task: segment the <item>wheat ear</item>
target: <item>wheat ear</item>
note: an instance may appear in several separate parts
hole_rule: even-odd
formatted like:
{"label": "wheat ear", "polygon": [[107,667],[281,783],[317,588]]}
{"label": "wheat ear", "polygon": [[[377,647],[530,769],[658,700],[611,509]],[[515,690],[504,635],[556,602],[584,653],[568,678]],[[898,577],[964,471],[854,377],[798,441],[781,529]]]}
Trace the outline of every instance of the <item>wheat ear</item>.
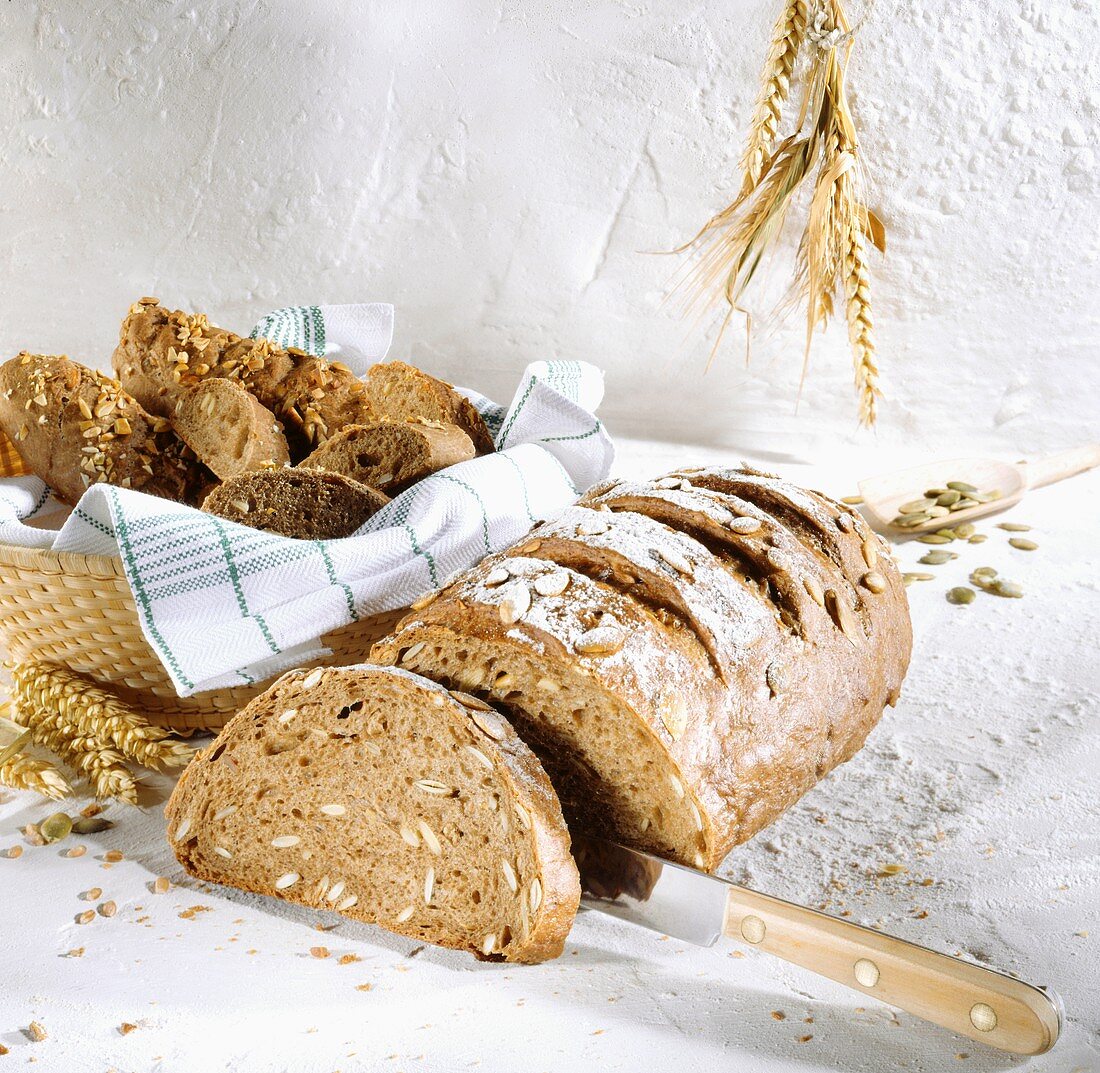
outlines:
{"label": "wheat ear", "polygon": [[124,757],[112,747],[104,746],[101,742],[80,735],[58,715],[37,708],[27,707],[18,701],[15,708],[17,721],[32,729],[34,742],[54,753],[77,773],[85,776],[98,797],[114,797],[134,806],[137,802],[137,784],[132,774],[124,764]]}
{"label": "wheat ear", "polygon": [[0,784],[13,789],[30,790],[50,799],[60,799],[73,793],[71,785],[61,772],[51,763],[20,754],[16,754],[0,765]]}
{"label": "wheat ear", "polygon": [[844,279],[846,294],[846,309],[850,341],[855,369],[855,381],[859,399],[860,422],[868,426],[873,425],[876,419],[877,401],[882,394],[878,386],[879,372],[875,358],[875,345],[873,333],[873,320],[869,301],[870,285],[866,259],[866,246],[861,223],[856,218],[848,228],[844,261]]}
{"label": "wheat ear", "polygon": [[195,753],[191,747],[171,737],[167,731],[150,725],[138,712],[107,691],[92,685],[78,675],[57,666],[36,661],[28,661],[12,668],[12,679],[24,706],[57,713],[64,723],[72,727],[75,736],[97,740],[104,745],[113,745],[126,758],[151,768],[173,768],[185,766]]}
{"label": "wheat ear", "polygon": [[804,38],[808,21],[808,8],[806,0],[785,0],[784,7],[775,25],[770,52],[764,68],[761,85],[754,110],[749,136],[742,158],[743,190],[747,192],[756,186],[771,154],[782,118],[783,108],[788,96],[796,62]]}

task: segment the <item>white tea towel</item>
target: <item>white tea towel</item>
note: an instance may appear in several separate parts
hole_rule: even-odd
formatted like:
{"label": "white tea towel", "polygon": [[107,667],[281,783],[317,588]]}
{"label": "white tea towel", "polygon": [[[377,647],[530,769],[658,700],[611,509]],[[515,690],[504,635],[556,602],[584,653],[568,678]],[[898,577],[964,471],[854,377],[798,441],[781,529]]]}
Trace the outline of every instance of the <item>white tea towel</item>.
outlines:
{"label": "white tea towel", "polygon": [[[144,633],[182,697],[213,688],[256,682],[325,653],[322,634],[365,616],[404,607],[457,572],[522,536],[536,521],[553,516],[610,471],[614,447],[594,412],[604,392],[600,370],[582,361],[535,362],[527,368],[509,408],[467,392],[494,432],[498,452],[439,471],[391,501],[352,537],[325,541],[296,540],[254,530],[176,503],[105,484],[91,485],[59,531],[46,531],[24,523],[58,508],[41,480],[25,476],[0,480],[0,541],[61,551],[121,556]],[[385,354],[392,332],[392,306],[303,306],[269,315],[254,333],[319,354],[336,355],[358,373]]]}

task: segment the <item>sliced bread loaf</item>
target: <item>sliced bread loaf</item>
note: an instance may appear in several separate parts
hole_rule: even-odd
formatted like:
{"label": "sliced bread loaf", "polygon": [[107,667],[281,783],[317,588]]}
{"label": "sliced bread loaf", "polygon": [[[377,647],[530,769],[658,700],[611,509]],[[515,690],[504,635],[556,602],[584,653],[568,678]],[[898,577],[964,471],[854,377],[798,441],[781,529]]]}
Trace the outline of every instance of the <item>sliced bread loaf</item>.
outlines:
{"label": "sliced bread loaf", "polygon": [[383,493],[338,474],[292,468],[258,470],[242,474],[220,484],[203,500],[202,509],[225,519],[259,529],[301,539],[334,539],[350,536],[389,500]]}
{"label": "sliced bread loaf", "polygon": [[295,461],[347,424],[366,422],[375,417],[363,383],[340,362],[329,362],[294,348],[284,348],[266,339],[246,338],[209,324],[205,315],[170,311],[150,297],[135,304],[121,325],[119,344],[111,360],[121,382],[149,412],[171,418],[180,393],[187,387],[211,376],[238,381],[283,423]]}
{"label": "sliced bread loaf", "polygon": [[559,955],[579,904],[579,882],[558,800],[538,761],[502,717],[481,702],[394,669],[365,666],[289,673],[240,712],[184,773],[167,806],[169,841],[186,871],[200,878],[338,913],[423,941],[470,952],[483,959],[536,963]]}
{"label": "sliced bread loaf", "polygon": [[339,473],[394,495],[434,472],[474,457],[475,451],[470,437],[456,426],[421,419],[410,421],[387,420],[365,425],[350,426],[330,438],[303,461],[301,467]]}
{"label": "sliced bread loaf", "polygon": [[753,471],[707,471],[697,488],[685,473],[634,484],[614,482],[597,489],[562,519],[536,527],[517,547],[466,572],[437,596],[420,601],[391,638],[379,642],[373,656],[481,696],[504,711],[545,764],[572,826],[704,868],[715,868],[732,846],[751,837],[859,747],[887,704],[895,704],[911,650],[911,631],[902,581],[884,546],[865,524],[833,501]]}
{"label": "sliced bread loaf", "polygon": [[257,469],[289,465],[288,447],[280,425],[272,413],[236,381],[216,377],[201,381],[185,389],[177,400],[171,422],[175,432],[219,479],[223,480]]}
{"label": "sliced bread loaf", "polygon": [[194,502],[210,476],[172,432],[167,421],[150,415],[114,380],[64,357],[21,354],[0,366],[0,429],[11,439],[28,467],[48,484],[60,500],[75,504],[89,484],[107,483],[179,501]]}
{"label": "sliced bread loaf", "polygon": [[491,453],[494,449],[493,440],[484,420],[469,400],[450,385],[404,362],[389,361],[374,365],[368,371],[366,385],[372,405],[378,414],[399,421],[421,419],[457,426],[469,436],[478,454]]}

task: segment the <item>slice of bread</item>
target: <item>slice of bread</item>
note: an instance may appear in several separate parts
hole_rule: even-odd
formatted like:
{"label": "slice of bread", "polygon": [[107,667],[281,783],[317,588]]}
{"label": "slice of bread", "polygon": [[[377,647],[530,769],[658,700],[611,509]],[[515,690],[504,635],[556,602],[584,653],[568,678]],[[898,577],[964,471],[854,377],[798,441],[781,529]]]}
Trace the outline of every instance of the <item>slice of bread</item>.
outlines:
{"label": "slice of bread", "polygon": [[478,454],[492,453],[495,448],[492,437],[482,417],[469,401],[449,384],[403,362],[391,361],[372,366],[368,371],[366,387],[371,403],[378,414],[399,421],[413,420],[419,418],[458,426],[470,437]]}
{"label": "slice of bread", "polygon": [[348,916],[421,941],[466,951],[489,961],[539,962],[560,955],[579,902],[579,881],[558,799],[538,761],[501,716],[483,703],[399,670],[362,665],[348,668],[290,672],[240,712],[184,773],[167,806],[170,845],[186,870],[197,877]]}
{"label": "slice of bread", "polygon": [[388,497],[379,491],[335,473],[286,468],[258,470],[240,475],[220,484],[203,500],[202,509],[225,519],[259,529],[301,539],[334,539],[350,536],[388,501]]}
{"label": "slice of bread", "polygon": [[474,457],[475,451],[470,437],[456,426],[421,419],[413,421],[386,420],[366,425],[349,426],[325,442],[301,463],[301,467],[339,473],[394,495],[434,472]]}
{"label": "slice of bread", "polygon": [[295,461],[347,424],[365,422],[376,419],[363,382],[341,363],[327,361],[295,348],[284,348],[266,339],[246,338],[208,323],[206,315],[167,310],[151,297],[134,304],[121,326],[119,343],[111,359],[119,380],[149,412],[170,418],[183,389],[211,376],[237,380],[282,422]]}
{"label": "slice of bread", "polygon": [[290,462],[287,442],[274,415],[237,382],[223,378],[211,378],[188,387],[179,397],[171,420],[174,431],[222,481],[256,469],[287,466]]}
{"label": "slice of bread", "polygon": [[194,502],[210,475],[172,432],[167,421],[148,414],[115,380],[61,356],[34,355],[23,352],[0,367],[0,429],[12,440],[26,464],[65,502],[76,503],[90,483],[106,483],[184,502]]}

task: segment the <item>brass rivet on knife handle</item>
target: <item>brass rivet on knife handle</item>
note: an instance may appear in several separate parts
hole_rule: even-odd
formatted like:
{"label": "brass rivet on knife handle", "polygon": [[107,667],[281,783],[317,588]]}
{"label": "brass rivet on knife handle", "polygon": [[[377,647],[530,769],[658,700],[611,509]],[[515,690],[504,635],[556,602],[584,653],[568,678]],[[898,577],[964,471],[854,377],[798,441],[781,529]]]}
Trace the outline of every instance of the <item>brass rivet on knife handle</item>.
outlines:
{"label": "brass rivet on knife handle", "polygon": [[970,1009],[970,1019],[975,1028],[983,1032],[989,1032],[997,1027],[998,1021],[996,1013],[992,1007],[985,1003],[977,1003]]}
{"label": "brass rivet on knife handle", "polygon": [[740,929],[741,936],[748,942],[755,945],[761,943],[765,937],[767,929],[764,921],[756,915],[746,915],[741,922]]}
{"label": "brass rivet on knife handle", "polygon": [[854,975],[858,983],[865,988],[872,988],[877,984],[880,977],[880,971],[877,965],[871,959],[861,958],[854,963]]}

